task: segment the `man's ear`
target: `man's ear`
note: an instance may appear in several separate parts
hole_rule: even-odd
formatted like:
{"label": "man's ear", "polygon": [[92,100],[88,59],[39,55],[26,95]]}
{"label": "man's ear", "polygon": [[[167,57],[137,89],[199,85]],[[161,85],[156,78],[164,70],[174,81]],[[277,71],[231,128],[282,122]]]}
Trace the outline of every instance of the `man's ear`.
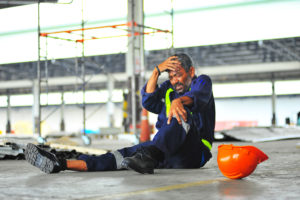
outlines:
{"label": "man's ear", "polygon": [[191,77],[194,77],[195,73],[195,69],[192,65],[189,70],[189,72],[188,72]]}

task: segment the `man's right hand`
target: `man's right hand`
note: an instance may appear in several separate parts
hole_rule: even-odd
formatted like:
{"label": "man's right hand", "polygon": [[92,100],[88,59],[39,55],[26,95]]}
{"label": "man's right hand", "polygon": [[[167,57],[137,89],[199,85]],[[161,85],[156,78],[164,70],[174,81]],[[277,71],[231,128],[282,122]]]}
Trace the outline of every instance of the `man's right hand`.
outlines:
{"label": "man's right hand", "polygon": [[167,70],[176,71],[177,68],[179,67],[180,63],[177,57],[178,56],[172,56],[168,58],[160,64],[159,63],[158,67],[161,73]]}
{"label": "man's right hand", "polygon": [[167,70],[175,71],[179,69],[180,63],[177,57],[178,56],[172,56],[168,58],[163,62],[157,66],[159,69],[159,71],[155,68],[153,71],[153,72],[147,83],[146,87],[146,91],[147,93],[151,93],[155,91],[157,83],[158,78],[160,74],[159,73],[159,72],[162,73]]}
{"label": "man's right hand", "polygon": [[170,110],[168,114],[168,119],[167,124],[170,124],[172,117],[175,117],[180,125],[181,123],[182,125],[181,117],[186,123],[187,119],[187,113],[180,98],[176,98],[178,99],[174,99],[171,104]]}

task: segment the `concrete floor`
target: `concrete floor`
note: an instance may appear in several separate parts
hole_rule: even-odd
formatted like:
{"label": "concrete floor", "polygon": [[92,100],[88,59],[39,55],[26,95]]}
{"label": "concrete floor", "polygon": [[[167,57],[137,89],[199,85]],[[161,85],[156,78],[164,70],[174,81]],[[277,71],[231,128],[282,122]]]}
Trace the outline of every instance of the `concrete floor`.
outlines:
{"label": "concrete floor", "polygon": [[231,180],[224,177],[219,170],[217,164],[217,146],[223,143],[214,143],[213,150],[213,158],[204,168],[188,170],[184,169],[164,169],[156,170],[154,175],[141,175],[132,171],[96,172],[86,172],[88,173],[66,171],[61,173],[48,175],[41,172],[24,161],[4,160],[0,161],[0,199],[112,199],[156,199],[187,199],[191,200],[196,199],[204,199],[208,200],[213,199],[256,199],[289,199],[300,200],[300,148],[296,148],[296,144],[300,142],[299,138],[298,140],[290,140],[260,143],[253,143],[231,142],[236,145],[252,145],[258,147],[268,155],[270,159],[258,165],[253,174],[241,180]]}

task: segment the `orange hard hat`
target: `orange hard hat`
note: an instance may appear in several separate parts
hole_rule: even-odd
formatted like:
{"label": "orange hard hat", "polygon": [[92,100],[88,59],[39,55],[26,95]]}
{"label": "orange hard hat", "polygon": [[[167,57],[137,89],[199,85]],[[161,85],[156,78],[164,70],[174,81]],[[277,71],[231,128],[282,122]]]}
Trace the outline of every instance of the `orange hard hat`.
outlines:
{"label": "orange hard hat", "polygon": [[217,159],[219,168],[223,175],[231,179],[239,179],[247,176],[251,174],[256,168],[257,164],[258,164],[268,159],[268,156],[263,152],[257,148],[253,146],[235,146],[231,144],[229,145],[219,145],[218,148],[218,155]]}

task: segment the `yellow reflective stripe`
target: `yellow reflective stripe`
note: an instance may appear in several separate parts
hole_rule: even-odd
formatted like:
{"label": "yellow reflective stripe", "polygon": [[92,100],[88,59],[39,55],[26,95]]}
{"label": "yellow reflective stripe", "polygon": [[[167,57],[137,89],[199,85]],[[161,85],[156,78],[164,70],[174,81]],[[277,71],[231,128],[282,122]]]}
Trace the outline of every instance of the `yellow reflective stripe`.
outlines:
{"label": "yellow reflective stripe", "polygon": [[169,112],[171,104],[170,97],[170,93],[174,91],[172,88],[169,88],[166,93],[165,98],[166,113],[167,118],[169,113]]}
{"label": "yellow reflective stripe", "polygon": [[209,141],[208,141],[204,139],[201,140],[204,145],[209,148],[210,151],[212,148],[212,146]]}
{"label": "yellow reflective stripe", "polygon": [[[174,91],[172,88],[169,88],[166,93],[165,98],[166,113],[167,118],[170,110],[171,103],[170,98],[170,93]],[[191,114],[192,116],[192,112],[190,112]],[[191,89],[192,88],[188,89],[191,90]]]}

